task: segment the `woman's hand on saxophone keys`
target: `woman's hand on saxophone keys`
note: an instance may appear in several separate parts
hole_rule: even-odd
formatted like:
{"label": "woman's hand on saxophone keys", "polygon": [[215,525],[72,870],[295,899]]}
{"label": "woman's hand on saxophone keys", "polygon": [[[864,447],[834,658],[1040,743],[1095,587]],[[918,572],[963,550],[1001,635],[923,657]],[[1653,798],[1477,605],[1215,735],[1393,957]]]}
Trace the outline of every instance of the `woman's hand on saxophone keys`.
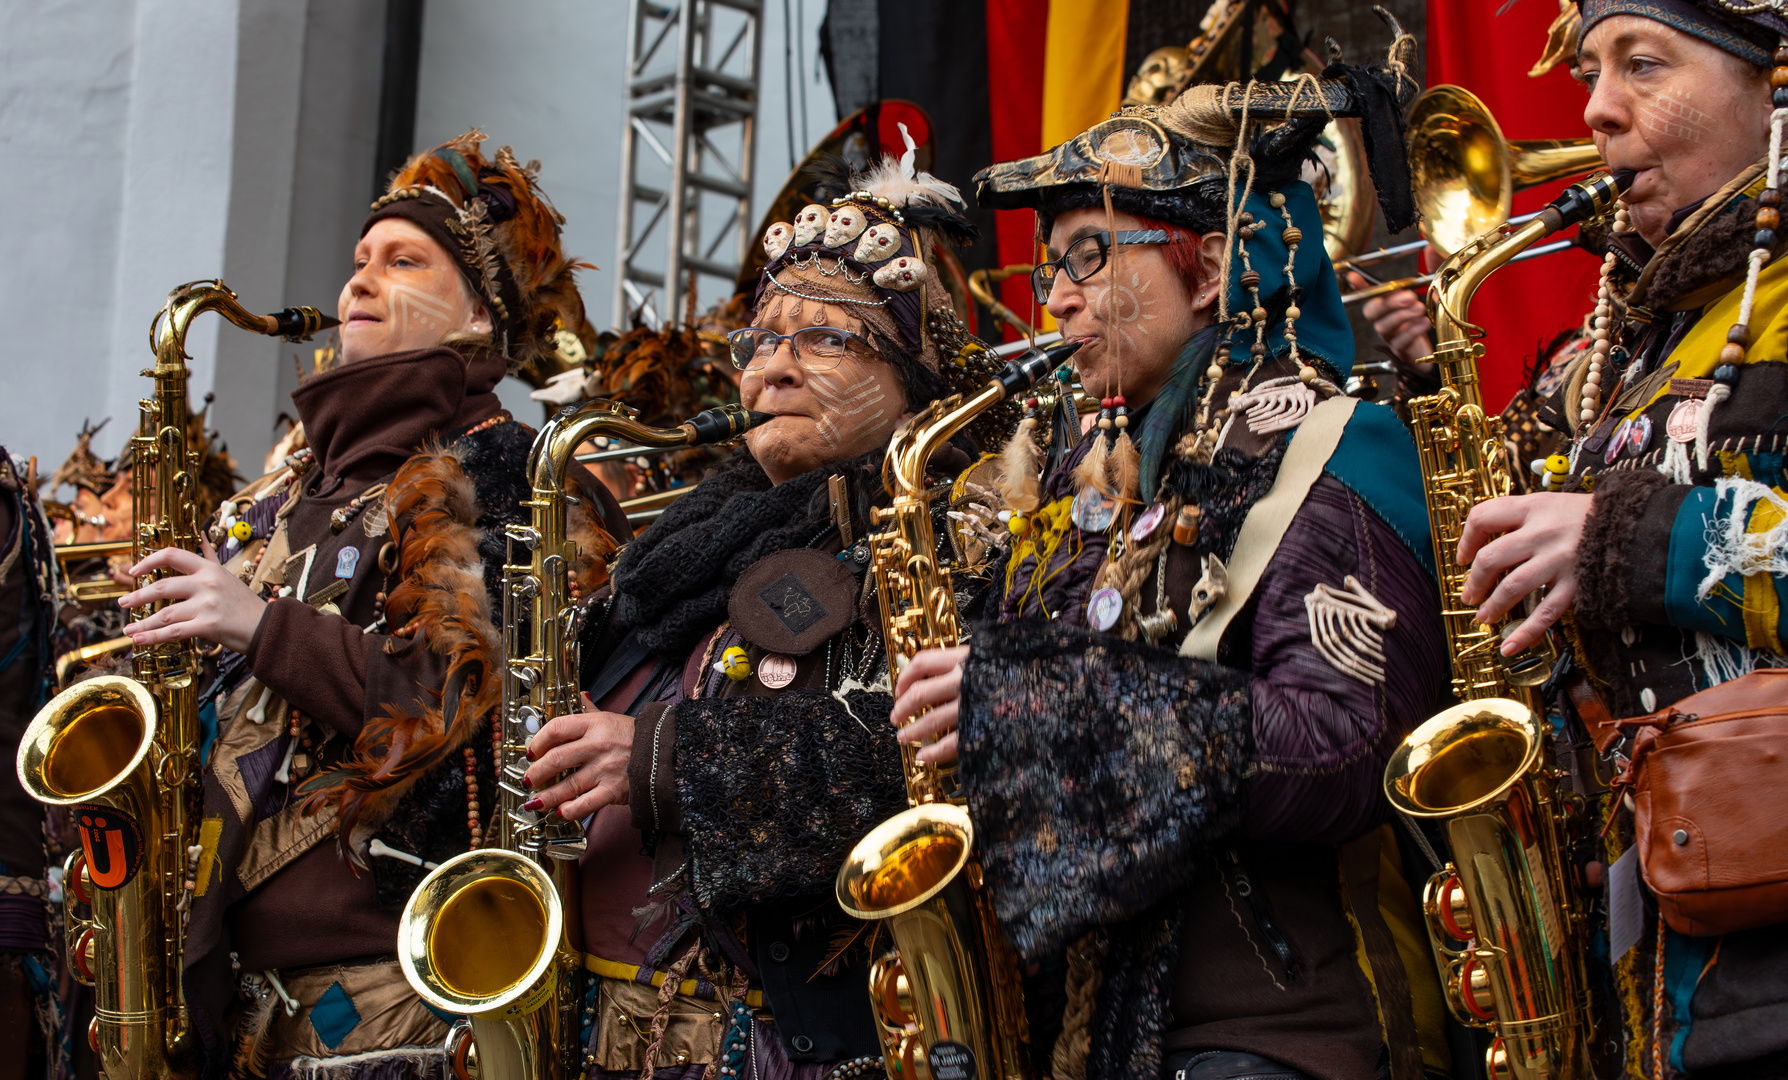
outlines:
{"label": "woman's hand on saxophone keys", "polygon": [[129,569],[136,579],[162,569],[173,573],[119,598],[119,606],[128,609],[160,601],[172,601],[140,621],[127,623],[124,630],[137,648],[194,638],[205,639],[246,655],[267,605],[219,562],[209,541],[202,542],[202,554],[175,548],[162,548]]}
{"label": "woman's hand on saxophone keys", "polygon": [[948,764],[956,759],[958,746],[957,730],[962,664],[969,652],[969,645],[961,645],[950,648],[924,650],[913,656],[902,670],[896,685],[896,697],[890,718],[898,729],[898,740],[903,743],[930,743],[917,752],[919,761],[934,764]]}
{"label": "woman's hand on saxophone keys", "polygon": [[634,738],[635,718],[626,715],[593,710],[581,713],[561,715],[549,721],[528,743],[528,756],[532,763],[524,775],[524,784],[535,794],[522,808],[527,811],[555,811],[565,819],[576,820],[611,804],[626,804],[630,797],[628,774]]}
{"label": "woman's hand on saxophone keys", "polygon": [[1524,621],[1505,637],[1503,655],[1514,655],[1538,643],[1544,634],[1574,603],[1578,582],[1578,554],[1594,497],[1576,493],[1538,493],[1492,499],[1475,506],[1468,516],[1457,553],[1459,564],[1471,566],[1463,591],[1463,603],[1479,605],[1477,617],[1480,622],[1491,623],[1512,612],[1530,594],[1544,587],[1548,592]]}

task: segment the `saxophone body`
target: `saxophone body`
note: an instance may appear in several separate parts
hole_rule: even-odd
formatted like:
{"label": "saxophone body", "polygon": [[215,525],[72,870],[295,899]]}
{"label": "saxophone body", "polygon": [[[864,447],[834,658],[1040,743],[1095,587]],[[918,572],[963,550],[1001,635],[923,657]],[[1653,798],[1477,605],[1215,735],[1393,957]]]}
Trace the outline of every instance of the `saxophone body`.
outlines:
{"label": "saxophone body", "polygon": [[[40,802],[72,810],[82,846],[65,864],[65,923],[71,971],[95,988],[96,1012],[88,1037],[109,1080],[175,1080],[199,1075],[200,1055],[181,992],[184,923],[194,888],[190,863],[197,848],[199,795],[198,642],[188,639],[134,651],[131,676],[103,676],[62,691],[39,711],[21,740],[16,768],[25,790]],[[140,402],[140,431],[132,438],[134,506],[133,565],[163,547],[200,551],[200,511],[194,502],[200,452],[187,444],[188,380],[184,342],[193,318],[213,310],[240,328],[297,342],[336,322],[313,308],[290,308],[271,316],[254,315],[219,281],[201,281],[175,289],[150,328],[157,362],[143,373],[154,380],[153,396]],[[161,601],[130,613],[138,621],[166,604]],[[91,904],[91,919],[80,917],[78,907]]]}
{"label": "saxophone body", "polygon": [[724,441],[742,434],[762,417],[735,405],[706,411],[673,429],[655,429],[636,422],[636,412],[614,401],[599,400],[561,410],[538,435],[528,458],[529,523],[508,526],[502,593],[504,663],[500,714],[499,789],[491,826],[492,846],[458,855],[431,872],[415,889],[399,921],[399,960],[412,987],[435,1008],[470,1017],[450,1034],[447,1048],[456,1074],[481,1080],[573,1080],[581,1074],[579,973],[582,965],[577,859],[586,844],[580,824],[545,812],[524,812],[520,806],[532,796],[521,785],[528,741],[549,719],[580,711],[579,661],[569,574],[578,552],[568,533],[570,465],[578,446],[596,436],[618,437],[648,447],[693,446]]}
{"label": "saxophone body", "polygon": [[[901,746],[909,808],[877,826],[854,847],[836,878],[836,895],[843,909],[855,918],[885,923],[895,948],[872,963],[869,989],[890,1080],[927,1080],[931,1078],[1021,1080],[1031,1075],[1020,970],[981,886],[974,827],[958,789],[954,769],[917,761],[917,747]],[[1066,359],[1078,345],[1033,350],[1012,361],[996,378],[965,400],[960,394],[933,404],[895,432],[884,462],[883,479],[893,504],[875,512],[874,522],[886,526],[869,540],[890,672],[897,673],[917,651],[956,645],[962,638],[950,569],[939,564],[924,473],[933,453],[979,414],[1025,388]]]}
{"label": "saxophone body", "polygon": [[1513,467],[1498,418],[1485,413],[1478,381],[1482,331],[1466,319],[1471,297],[1492,272],[1553,231],[1610,211],[1628,181],[1600,174],[1574,186],[1521,228],[1503,227],[1473,241],[1446,262],[1429,293],[1429,309],[1436,331],[1440,391],[1409,403],[1432,532],[1456,705],[1425,722],[1398,747],[1387,766],[1384,790],[1397,811],[1438,824],[1450,846],[1453,861],[1426,884],[1423,904],[1433,952],[1449,1007],[1458,1021],[1495,1033],[1485,1061],[1491,1080],[1593,1080],[1594,1028],[1585,963],[1589,948],[1588,911],[1566,863],[1565,850],[1579,810],[1556,768],[1538,687],[1548,679],[1556,655],[1547,641],[1515,657],[1502,657],[1499,648],[1511,622],[1485,627],[1460,598],[1469,569],[1455,558],[1466,518],[1476,504],[1511,492]]}

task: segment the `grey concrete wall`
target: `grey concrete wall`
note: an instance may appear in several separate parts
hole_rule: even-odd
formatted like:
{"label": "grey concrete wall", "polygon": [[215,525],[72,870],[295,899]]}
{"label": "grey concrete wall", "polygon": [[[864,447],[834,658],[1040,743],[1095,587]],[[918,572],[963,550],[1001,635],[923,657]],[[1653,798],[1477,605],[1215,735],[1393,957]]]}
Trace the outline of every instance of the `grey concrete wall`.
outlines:
{"label": "grey concrete wall", "polygon": [[[94,448],[105,457],[117,453],[135,427],[151,318],[177,283],[220,276],[257,311],[305,302],[333,311],[371,194],[386,5],[378,0],[0,0],[0,321],[9,328],[0,349],[0,443],[52,469],[68,453],[83,419],[111,419]],[[627,0],[429,0],[424,31],[416,146],[432,146],[474,125],[543,165],[542,184],[568,218],[565,249],[605,269],[584,274],[592,322],[609,326],[616,224]],[[294,356],[309,365],[312,348],[247,335],[207,315],[189,337],[195,402],[215,390],[213,420],[246,474],[256,473],[295,380]],[[821,0],[789,0],[788,7],[771,0],[765,6],[755,219],[788,175],[784,27],[803,14],[802,48],[808,74],[806,138],[822,137],[833,122],[830,89],[814,76]],[[533,415],[522,388],[505,386],[505,398],[520,416]]]}

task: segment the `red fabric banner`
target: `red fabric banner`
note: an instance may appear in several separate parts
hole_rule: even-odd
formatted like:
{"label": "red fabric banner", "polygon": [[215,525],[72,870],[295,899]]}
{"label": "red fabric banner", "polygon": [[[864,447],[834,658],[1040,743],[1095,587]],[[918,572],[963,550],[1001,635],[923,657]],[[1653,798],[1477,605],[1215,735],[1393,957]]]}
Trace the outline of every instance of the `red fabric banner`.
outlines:
{"label": "red fabric banner", "polygon": [[[1041,153],[1042,116],[1048,5],[1037,0],[986,0],[989,104],[993,160],[1000,163]],[[997,251],[1001,266],[1034,261],[1035,215],[1031,210],[997,211]],[[1021,317],[1028,317],[1032,303],[1027,279],[1014,277],[1001,284],[1001,300]]]}
{"label": "red fabric banner", "polygon": [[[1562,65],[1536,80],[1526,75],[1543,50],[1557,7],[1551,0],[1517,0],[1506,5],[1502,0],[1427,0],[1427,73],[1429,86],[1449,83],[1463,86],[1482,99],[1510,140],[1574,138],[1588,136],[1582,115],[1588,96]],[[1499,411],[1520,387],[1526,370],[1545,343],[1561,330],[1578,325],[1594,304],[1600,261],[1587,253],[1571,250],[1500,269],[1476,295],[1469,316],[1487,331],[1481,377],[1487,407]],[[1514,197],[1514,214],[1538,210],[1574,178],[1532,188]]]}

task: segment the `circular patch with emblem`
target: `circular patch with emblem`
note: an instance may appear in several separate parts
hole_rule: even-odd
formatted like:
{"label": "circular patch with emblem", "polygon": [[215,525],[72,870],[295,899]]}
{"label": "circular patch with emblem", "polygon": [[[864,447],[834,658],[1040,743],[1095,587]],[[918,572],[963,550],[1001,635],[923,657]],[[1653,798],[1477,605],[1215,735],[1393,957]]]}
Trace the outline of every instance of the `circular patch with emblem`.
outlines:
{"label": "circular patch with emblem", "polygon": [[1087,614],[1089,625],[1094,629],[1101,632],[1109,631],[1118,621],[1123,609],[1123,599],[1116,589],[1106,586],[1094,592],[1088,601]]}
{"label": "circular patch with emblem", "polygon": [[1078,528],[1090,532],[1104,532],[1110,525],[1114,517],[1115,503],[1105,497],[1095,488],[1088,487],[1077,495],[1071,507],[1070,518]]}
{"label": "circular patch with emblem", "polygon": [[1155,503],[1142,512],[1133,523],[1130,532],[1132,543],[1140,544],[1152,535],[1163,519],[1166,507],[1160,503]]}
{"label": "circular patch with emblem", "polygon": [[1702,398],[1685,398],[1674,406],[1666,421],[1666,433],[1671,441],[1685,444],[1694,442],[1697,434],[1699,419],[1703,405]]}
{"label": "circular patch with emblem", "polygon": [[729,597],[728,612],[734,627],[750,643],[766,653],[799,658],[807,654],[854,622],[860,582],[850,568],[829,553],[803,548],[774,553],[751,565],[736,581]]}
{"label": "circular patch with emblem", "polygon": [[774,654],[763,656],[758,666],[757,673],[759,680],[768,689],[779,690],[791,684],[795,677],[797,665],[792,657]]}

